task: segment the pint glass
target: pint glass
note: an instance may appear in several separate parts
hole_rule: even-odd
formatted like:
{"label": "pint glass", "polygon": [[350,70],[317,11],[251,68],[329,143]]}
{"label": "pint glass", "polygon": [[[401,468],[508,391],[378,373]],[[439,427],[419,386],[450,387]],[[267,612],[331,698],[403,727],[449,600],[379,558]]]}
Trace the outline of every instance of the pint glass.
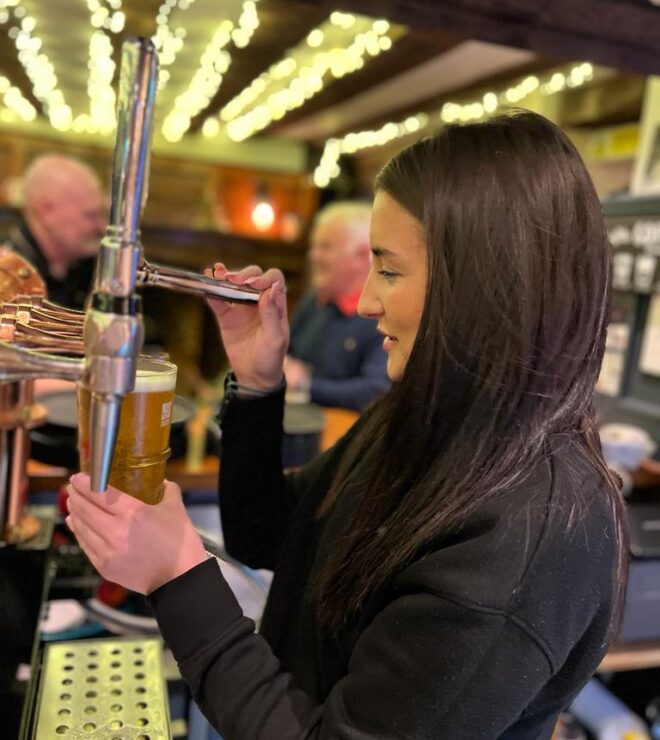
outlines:
{"label": "pint glass", "polygon": [[[117,439],[109,479],[110,485],[149,504],[157,504],[163,498],[165,466],[170,453],[169,440],[177,370],[175,365],[163,360],[140,357],[138,363],[134,391],[126,395],[122,401]],[[81,471],[89,472],[89,422],[91,402],[91,392],[80,382],[78,388],[78,412],[79,422],[78,443]]]}

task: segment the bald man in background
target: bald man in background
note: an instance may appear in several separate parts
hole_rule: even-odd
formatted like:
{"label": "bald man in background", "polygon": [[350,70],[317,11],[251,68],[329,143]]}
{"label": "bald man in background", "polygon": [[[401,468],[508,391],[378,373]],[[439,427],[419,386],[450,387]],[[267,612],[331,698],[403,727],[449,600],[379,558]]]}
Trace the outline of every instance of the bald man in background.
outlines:
{"label": "bald man in background", "polygon": [[317,214],[312,231],[308,256],[312,290],[302,300],[291,321],[291,337],[289,351],[284,367],[287,384],[287,400],[310,401],[324,406],[339,407],[360,411],[390,386],[386,371],[386,355],[382,347],[383,337],[377,332],[376,322],[357,315],[358,298],[371,266],[371,256],[369,236],[371,205],[358,201],[342,201],[329,204]]}
{"label": "bald man in background", "polygon": [[92,169],[80,160],[62,155],[49,154],[38,157],[30,164],[23,177],[22,198],[22,221],[10,230],[6,245],[18,252],[32,263],[45,280],[49,299],[54,302],[67,307],[81,309],[91,288],[95,259],[105,227],[104,198],[99,179]]}

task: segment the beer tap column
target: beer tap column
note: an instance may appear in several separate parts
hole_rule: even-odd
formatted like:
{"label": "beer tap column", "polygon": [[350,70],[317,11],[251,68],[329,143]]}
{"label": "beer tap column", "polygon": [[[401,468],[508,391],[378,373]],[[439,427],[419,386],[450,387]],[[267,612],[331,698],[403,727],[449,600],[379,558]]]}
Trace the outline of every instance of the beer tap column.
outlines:
{"label": "beer tap column", "polygon": [[132,38],[123,43],[118,102],[118,131],[113,163],[112,196],[109,225],[100,247],[92,298],[84,320],[83,335],[85,350],[84,381],[92,395],[90,418],[90,472],[92,489],[99,492],[106,491],[117,434],[122,398],[134,388],[137,359],[143,343],[144,333],[139,296],[135,293],[138,266],[142,261],[139,224],[143,204],[146,199],[153,115],[158,66],[155,48],[149,40]]}

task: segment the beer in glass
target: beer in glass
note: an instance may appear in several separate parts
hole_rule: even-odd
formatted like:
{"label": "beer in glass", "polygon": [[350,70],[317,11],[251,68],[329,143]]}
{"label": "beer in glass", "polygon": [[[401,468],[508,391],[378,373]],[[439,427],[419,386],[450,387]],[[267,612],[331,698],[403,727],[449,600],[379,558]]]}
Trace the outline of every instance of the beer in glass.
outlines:
{"label": "beer in glass", "polygon": [[[163,498],[165,466],[170,453],[169,440],[177,370],[175,365],[164,360],[142,357],[138,359],[135,387],[122,401],[117,439],[108,484],[149,504],[156,504]],[[82,382],[78,384],[78,411],[79,423],[78,442],[81,470],[89,473],[89,425],[92,393]]]}

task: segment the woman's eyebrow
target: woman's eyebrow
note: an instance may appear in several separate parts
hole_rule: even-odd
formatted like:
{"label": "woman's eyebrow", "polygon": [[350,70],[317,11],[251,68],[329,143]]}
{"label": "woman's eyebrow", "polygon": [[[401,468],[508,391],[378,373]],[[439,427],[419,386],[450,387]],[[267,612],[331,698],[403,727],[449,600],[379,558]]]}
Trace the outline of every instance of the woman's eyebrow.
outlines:
{"label": "woman's eyebrow", "polygon": [[377,246],[374,246],[370,248],[374,256],[381,257],[395,257],[396,255],[394,252],[385,248]]}

